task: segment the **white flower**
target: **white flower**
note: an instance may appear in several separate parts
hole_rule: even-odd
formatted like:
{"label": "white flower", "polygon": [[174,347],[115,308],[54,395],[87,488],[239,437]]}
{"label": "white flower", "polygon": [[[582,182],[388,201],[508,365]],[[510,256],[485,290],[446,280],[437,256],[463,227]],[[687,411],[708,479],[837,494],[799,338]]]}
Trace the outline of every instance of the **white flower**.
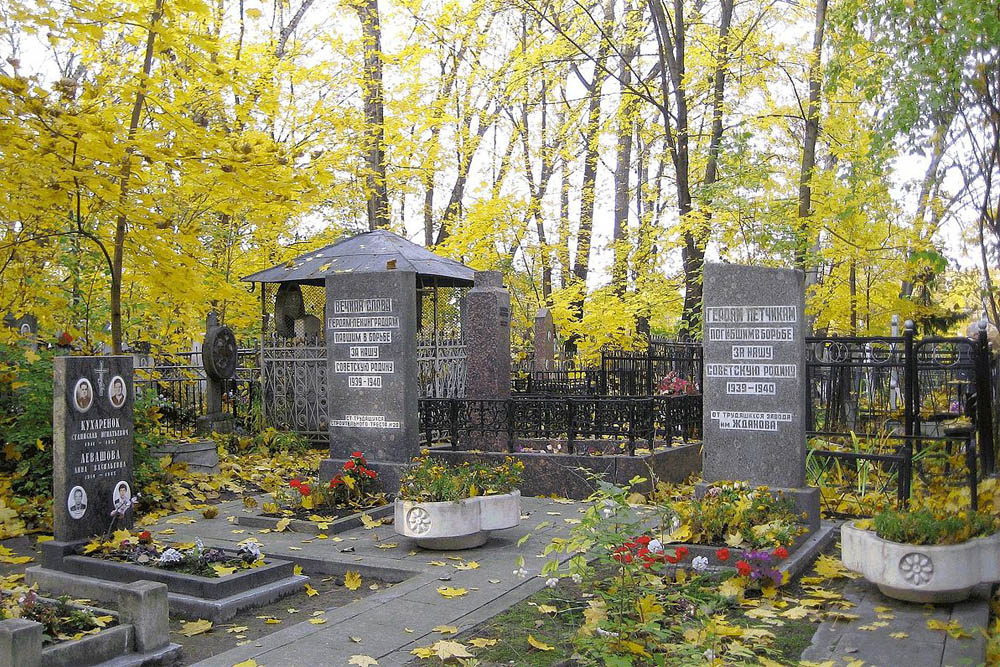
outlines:
{"label": "white flower", "polygon": [[551,577],[546,580],[545,585],[550,588],[555,588],[558,584],[560,580],[556,577]]}
{"label": "white flower", "polygon": [[681,525],[681,522],[678,516],[674,516],[671,521],[671,533],[679,529]]}
{"label": "white flower", "polygon": [[204,545],[200,537],[195,537],[195,546],[197,550],[200,554],[204,549]]}
{"label": "white flower", "polygon": [[698,556],[692,559],[692,566],[695,571],[700,572],[704,571],[708,568],[709,562],[707,557],[702,556]]}
{"label": "white flower", "polygon": [[574,583],[578,584],[582,582],[582,576],[579,574],[575,573],[571,575],[571,578]]}
{"label": "white flower", "polygon": [[525,578],[527,574],[527,570],[524,567],[520,567],[514,570],[513,569],[513,574],[519,578]]}
{"label": "white flower", "polygon": [[655,539],[651,539],[647,547],[651,552],[659,553],[663,553],[663,545],[658,539],[654,538]]}
{"label": "white flower", "polygon": [[710,649],[707,649],[703,654],[706,660],[713,661],[715,660],[715,654],[714,650]]}
{"label": "white flower", "polygon": [[177,550],[173,548],[169,548],[163,552],[158,559],[160,564],[166,564],[179,562],[183,559],[183,555]]}
{"label": "white flower", "polygon": [[252,541],[246,543],[241,546],[238,553],[242,557],[247,560],[246,556],[251,556],[254,561],[259,560],[262,556],[259,544]]}
{"label": "white flower", "polygon": [[601,636],[610,637],[617,637],[620,635],[616,632],[612,632],[605,630],[601,628],[596,628],[596,633]]}

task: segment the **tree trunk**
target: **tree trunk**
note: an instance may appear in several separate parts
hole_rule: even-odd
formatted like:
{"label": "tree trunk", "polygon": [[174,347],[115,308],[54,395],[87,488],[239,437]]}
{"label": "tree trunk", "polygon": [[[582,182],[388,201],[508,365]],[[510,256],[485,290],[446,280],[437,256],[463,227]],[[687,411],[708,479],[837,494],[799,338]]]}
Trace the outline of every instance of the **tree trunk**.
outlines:
{"label": "tree trunk", "polygon": [[141,116],[149,76],[151,72],[156,34],[156,26],[162,16],[163,8],[163,0],[156,0],[155,7],[150,17],[150,25],[147,36],[142,71],[131,114],[127,137],[127,144],[120,174],[119,211],[116,221],[111,272],[111,311],[112,349],[114,354],[121,354],[123,336],[121,311],[122,307],[121,296],[124,247],[128,224],[125,206],[128,199],[132,166],[132,156],[135,150],[134,143]]}
{"label": "tree trunk", "polygon": [[795,266],[806,273],[805,284],[807,289],[818,282],[818,273],[814,262],[809,262],[810,248],[813,244],[813,234],[809,227],[808,220],[811,216],[811,180],[815,166],[815,154],[818,137],[821,93],[822,63],[821,59],[827,6],[827,0],[817,0],[813,44],[808,72],[809,84],[808,102],[805,121],[805,132],[801,162],[798,199],[798,212],[799,224],[795,258]]}
{"label": "tree trunk", "polygon": [[[637,111],[638,99],[628,94],[627,90],[631,82],[631,71],[630,62],[636,51],[630,46],[622,54],[619,77],[623,101],[618,126],[618,143],[614,181],[613,248],[612,281],[613,289],[620,297],[626,294],[628,280],[628,225],[633,132],[635,125],[634,115]],[[629,13],[628,7],[625,13],[626,18]]]}
{"label": "tree trunk", "polygon": [[369,229],[386,228],[390,225],[386,181],[384,123],[384,104],[382,75],[381,36],[378,0],[361,0],[355,7],[361,24],[364,58],[364,72],[362,86],[365,123],[365,144],[367,212]]}

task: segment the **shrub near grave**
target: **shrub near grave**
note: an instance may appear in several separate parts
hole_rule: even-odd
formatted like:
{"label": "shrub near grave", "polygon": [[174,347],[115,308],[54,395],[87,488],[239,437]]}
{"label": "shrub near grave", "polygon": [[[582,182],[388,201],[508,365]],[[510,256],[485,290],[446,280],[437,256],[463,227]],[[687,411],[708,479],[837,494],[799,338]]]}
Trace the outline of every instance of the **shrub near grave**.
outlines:
{"label": "shrub near grave", "polygon": [[[771,550],[720,546],[715,551],[715,559],[738,568],[732,576],[709,572],[708,557],[692,556],[689,548],[677,543],[678,533],[689,539],[690,527],[676,523],[680,514],[669,504],[652,505],[649,512],[639,513],[627,502],[634,498],[626,490],[598,480],[592,504],[566,538],[552,538],[543,555],[575,554],[562,566],[557,557],[547,562],[540,573],[553,588],[562,577],[569,577],[592,595],[584,612],[585,622],[573,639],[576,651],[588,662],[616,665],[650,664],[655,656],[669,655],[673,664],[696,664],[719,659],[721,664],[744,664],[772,654],[773,633],[766,629],[734,625],[725,617],[747,590],[759,590],[772,598],[783,579],[776,566],[788,553],[780,544]],[[646,532],[651,520],[674,530]],[[516,576],[528,575],[522,556],[513,571]],[[774,541],[774,527],[763,532],[757,539]],[[741,489],[733,499],[749,499],[750,490]]]}
{"label": "shrub near grave", "polygon": [[[307,518],[321,511],[331,512],[337,514],[375,508],[387,504],[388,499],[385,493],[379,491],[378,474],[371,468],[362,452],[356,450],[344,464],[342,470],[325,483],[308,477],[296,477],[273,492],[274,502],[263,504],[264,516],[294,516],[298,518]],[[324,517],[327,521],[333,517]]]}
{"label": "shrub near grave", "polygon": [[69,596],[63,596],[54,601],[42,599],[35,590],[21,587],[17,590],[8,592],[0,591],[0,619],[19,618],[40,623],[43,627],[43,643],[54,643],[79,639],[85,635],[96,634],[103,628],[114,623],[114,616],[99,616],[71,605]]}

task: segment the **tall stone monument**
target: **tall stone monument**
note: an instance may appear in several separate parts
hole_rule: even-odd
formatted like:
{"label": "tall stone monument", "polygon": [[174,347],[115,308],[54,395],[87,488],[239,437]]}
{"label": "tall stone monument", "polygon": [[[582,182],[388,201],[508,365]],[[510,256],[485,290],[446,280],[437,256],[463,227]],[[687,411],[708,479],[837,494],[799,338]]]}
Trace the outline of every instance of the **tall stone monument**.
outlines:
{"label": "tall stone monument", "polygon": [[54,358],[53,455],[54,459],[53,492],[54,537],[56,543],[70,543],[106,533],[114,519],[115,529],[131,526],[133,515],[133,361],[131,356],[103,356],[99,357],[58,357]]}
{"label": "tall stone monument", "polygon": [[395,491],[402,468],[419,452],[416,330],[416,273],[404,270],[390,270],[377,273],[346,273],[326,277],[326,332],[328,365],[330,457],[321,463],[320,477],[327,480],[336,474],[353,451],[362,451],[379,473],[384,490]]}
{"label": "tall stone monument", "polygon": [[536,312],[533,329],[533,346],[534,350],[532,371],[551,371],[554,367],[555,339],[555,328],[553,318],[548,308],[542,307]]}
{"label": "tall stone monument", "polygon": [[805,487],[806,427],[804,273],[794,270],[711,263],[704,268],[703,326],[704,364],[703,403],[703,477],[706,483],[724,480],[742,480],[756,486],[763,484],[794,498],[800,510],[808,513],[812,525],[819,525],[818,489]]}
{"label": "tall stone monument", "polygon": [[[510,297],[502,282],[502,274],[498,271],[476,271],[474,287],[467,294],[463,331],[467,353],[466,397],[477,399],[506,399],[510,397],[511,372],[510,335]],[[469,448],[497,451],[506,450],[506,436],[502,434],[477,434],[474,442],[468,443]]]}

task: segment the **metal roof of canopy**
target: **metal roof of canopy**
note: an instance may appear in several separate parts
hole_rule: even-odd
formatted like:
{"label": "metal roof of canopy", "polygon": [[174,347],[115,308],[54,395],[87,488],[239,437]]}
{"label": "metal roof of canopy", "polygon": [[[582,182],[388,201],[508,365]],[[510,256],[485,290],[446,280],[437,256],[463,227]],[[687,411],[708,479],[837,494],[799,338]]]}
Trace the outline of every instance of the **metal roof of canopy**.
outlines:
{"label": "metal roof of canopy", "polygon": [[333,244],[256,273],[243,277],[241,281],[267,283],[291,283],[324,285],[327,276],[343,273],[379,273],[387,271],[387,262],[395,259],[397,270],[413,270],[418,276],[418,283],[428,284],[435,283],[441,287],[472,286],[474,282],[474,271],[459,262],[437,255],[387,230],[379,229],[341,240]]}

